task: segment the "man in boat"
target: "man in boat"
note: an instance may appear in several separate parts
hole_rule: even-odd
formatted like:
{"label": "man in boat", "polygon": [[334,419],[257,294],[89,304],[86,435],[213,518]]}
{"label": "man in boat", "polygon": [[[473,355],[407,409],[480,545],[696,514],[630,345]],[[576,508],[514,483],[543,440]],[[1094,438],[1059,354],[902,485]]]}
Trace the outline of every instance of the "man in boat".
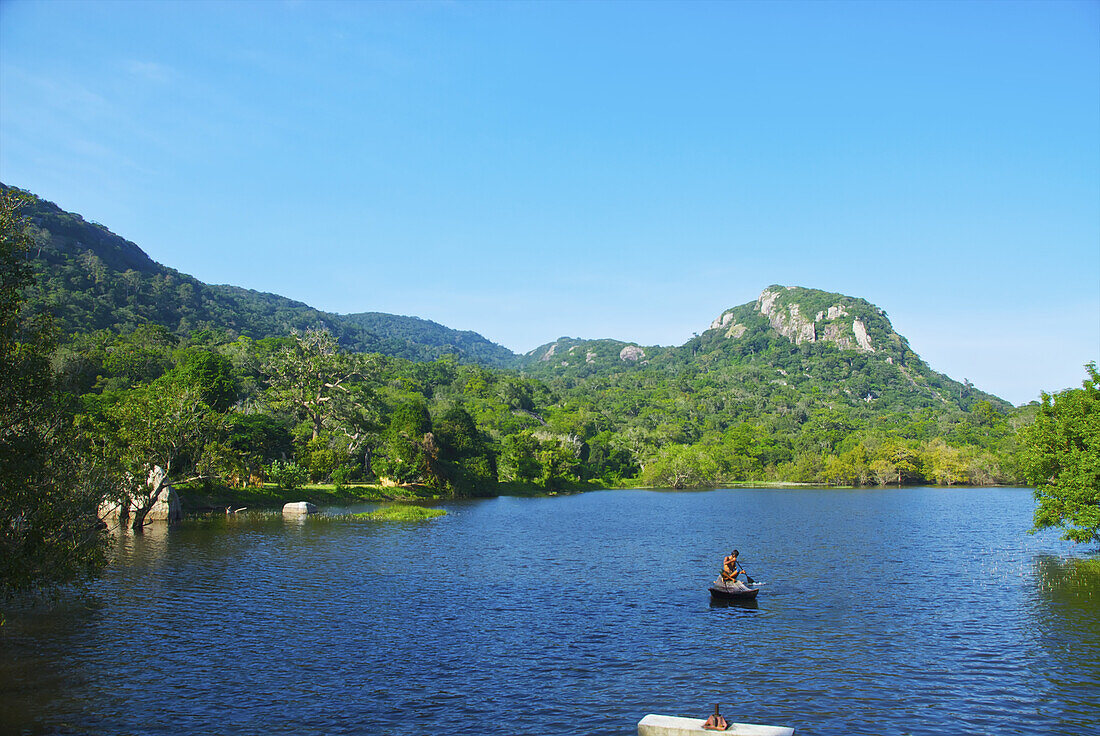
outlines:
{"label": "man in boat", "polygon": [[730,591],[747,590],[749,589],[742,581],[738,579],[739,575],[745,574],[738,562],[739,551],[735,549],[732,553],[724,558],[723,562],[723,566],[718,583]]}

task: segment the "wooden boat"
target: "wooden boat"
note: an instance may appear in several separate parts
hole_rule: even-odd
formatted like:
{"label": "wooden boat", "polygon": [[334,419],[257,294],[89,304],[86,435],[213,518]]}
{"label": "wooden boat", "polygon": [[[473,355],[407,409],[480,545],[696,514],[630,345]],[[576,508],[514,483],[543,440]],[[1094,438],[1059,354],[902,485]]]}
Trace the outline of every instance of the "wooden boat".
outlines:
{"label": "wooden boat", "polygon": [[743,589],[731,588],[715,583],[709,588],[712,598],[716,600],[733,601],[743,601],[754,600],[759,592],[759,587],[747,587]]}

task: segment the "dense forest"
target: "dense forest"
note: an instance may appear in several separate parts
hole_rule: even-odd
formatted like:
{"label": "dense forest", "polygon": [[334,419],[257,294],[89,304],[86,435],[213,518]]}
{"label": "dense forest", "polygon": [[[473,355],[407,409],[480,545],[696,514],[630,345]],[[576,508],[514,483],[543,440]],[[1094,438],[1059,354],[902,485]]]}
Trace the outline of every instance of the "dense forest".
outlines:
{"label": "dense forest", "polygon": [[374,313],[334,316],[282,297],[204,283],[154,262],[134,244],[38,198],[24,194],[23,215],[33,281],[22,291],[28,317],[52,319],[60,337],[51,359],[57,379],[74,401],[75,424],[103,457],[111,457],[135,478],[153,463],[168,470],[171,479],[232,484],[377,481],[420,486],[455,495],[496,494],[500,483],[555,491],[588,482],[683,487],[766,480],[840,485],[1017,483],[1016,435],[1037,409],[1019,408],[931,370],[892,327],[884,311],[860,299],[812,289],[768,287],[757,301],[724,311],[707,329],[680,347],[648,347],[612,340],[561,339],[520,357],[472,332],[459,332],[425,320]]}
{"label": "dense forest", "polygon": [[146,324],[160,324],[181,337],[202,328],[219,328],[231,334],[258,338],[274,335],[288,335],[291,331],[319,328],[331,331],[345,349],[357,352],[379,352],[415,360],[430,360],[450,353],[465,361],[498,366],[509,365],[514,357],[510,351],[473,332],[460,332],[420,318],[373,313],[338,316],[280,296],[226,285],[210,285],[153,261],[137,245],[74,213],[65,212],[52,203],[0,183],[0,193],[25,195],[21,214],[27,220],[35,282],[27,289],[27,297],[35,312],[50,314],[61,331],[75,334],[104,328],[124,333]]}

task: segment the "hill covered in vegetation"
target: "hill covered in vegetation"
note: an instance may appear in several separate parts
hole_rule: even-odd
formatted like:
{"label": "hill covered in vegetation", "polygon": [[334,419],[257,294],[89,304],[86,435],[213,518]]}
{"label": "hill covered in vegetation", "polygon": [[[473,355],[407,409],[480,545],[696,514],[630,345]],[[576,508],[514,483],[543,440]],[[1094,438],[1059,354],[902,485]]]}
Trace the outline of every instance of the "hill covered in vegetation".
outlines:
{"label": "hill covered in vegetation", "polygon": [[[234,337],[241,335],[257,339],[317,328],[329,329],[345,349],[358,352],[377,352],[413,360],[431,360],[446,354],[456,355],[460,360],[494,366],[509,365],[515,356],[508,350],[472,332],[460,332],[423,319],[378,313],[343,315],[324,312],[282,296],[225,285],[211,285],[153,261],[140,247],[100,225],[29,194],[22,214],[29,219],[34,248],[31,254],[37,282],[26,294],[31,309],[50,314],[64,332],[87,332],[104,328],[125,334],[142,325],[161,325],[180,337],[201,329],[213,329]],[[13,191],[12,187],[0,184],[0,191]]]}
{"label": "hill covered in vegetation", "polygon": [[682,487],[737,482],[775,481],[855,485],[927,482],[984,484],[1016,481],[1015,432],[1034,414],[932,371],[894,328],[883,310],[859,298],[806,288],[770,286],[754,301],[722,311],[702,332],[681,346],[643,346],[622,341],[562,338],[520,357],[472,332],[459,332],[426,320],[376,313],[333,315],[276,295],[209,285],[154,262],[138,247],[100,226],[32,196],[23,207],[35,281],[24,290],[28,311],[52,315],[68,336],[52,360],[64,384],[82,399],[81,425],[123,454],[140,445],[129,423],[174,409],[158,404],[175,395],[184,407],[205,406],[201,430],[189,436],[192,445],[177,461],[230,483],[249,483],[303,473],[317,481],[380,478],[462,494],[491,492],[501,483],[551,490],[589,481]]}

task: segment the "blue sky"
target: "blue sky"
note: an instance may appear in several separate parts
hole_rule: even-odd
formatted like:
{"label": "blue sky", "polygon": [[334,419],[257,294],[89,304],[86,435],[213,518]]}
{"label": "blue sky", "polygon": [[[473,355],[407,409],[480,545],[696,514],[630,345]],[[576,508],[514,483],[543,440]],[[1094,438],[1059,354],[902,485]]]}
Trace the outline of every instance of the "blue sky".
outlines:
{"label": "blue sky", "polygon": [[379,311],[415,315],[482,334],[520,353],[562,335],[679,345],[726,308],[750,301],[768,284],[802,285],[863,297],[880,306],[934,369],[1020,404],[1082,381],[1085,361],[1100,360],[1100,4],[1093,2],[675,3],[35,2],[0,0],[0,178],[95,220],[138,244],[156,260],[208,281],[274,292],[335,312]]}

